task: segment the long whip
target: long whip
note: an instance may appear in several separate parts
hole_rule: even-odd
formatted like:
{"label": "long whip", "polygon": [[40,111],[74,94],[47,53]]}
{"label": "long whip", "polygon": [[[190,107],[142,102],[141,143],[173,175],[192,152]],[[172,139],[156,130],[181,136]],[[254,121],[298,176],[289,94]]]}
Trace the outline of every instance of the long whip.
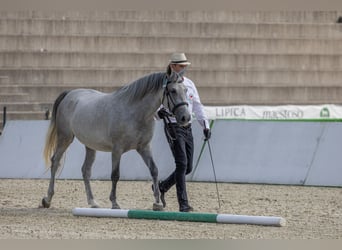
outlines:
{"label": "long whip", "polygon": [[207,140],[206,140],[208,144],[208,146],[211,162],[214,176],[216,188],[218,202],[219,208],[220,210],[221,208],[220,195],[219,194],[218,185],[216,175],[216,173],[213,160],[212,152],[210,143],[209,139]]}

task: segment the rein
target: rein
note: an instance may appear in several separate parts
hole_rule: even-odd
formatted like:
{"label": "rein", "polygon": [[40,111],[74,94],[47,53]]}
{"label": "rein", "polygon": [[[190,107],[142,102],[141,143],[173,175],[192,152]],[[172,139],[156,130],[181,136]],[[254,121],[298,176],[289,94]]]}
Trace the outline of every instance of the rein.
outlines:
{"label": "rein", "polygon": [[171,126],[172,131],[175,136],[172,136],[168,128],[168,124],[171,124],[171,122],[169,118],[169,116],[165,116],[161,119],[163,119],[164,125],[164,131],[168,142],[171,146],[173,144],[173,140],[174,142],[177,138],[176,139],[176,134],[175,127],[173,126]]}

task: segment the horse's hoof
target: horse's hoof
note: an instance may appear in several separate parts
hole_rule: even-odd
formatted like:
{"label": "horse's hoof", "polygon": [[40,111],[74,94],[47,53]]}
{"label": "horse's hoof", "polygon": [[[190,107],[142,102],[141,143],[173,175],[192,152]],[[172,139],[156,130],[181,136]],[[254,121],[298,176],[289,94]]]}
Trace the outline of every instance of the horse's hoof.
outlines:
{"label": "horse's hoof", "polygon": [[95,201],[93,201],[90,203],[91,207],[92,208],[100,208],[100,205]]}
{"label": "horse's hoof", "polygon": [[49,208],[51,204],[50,202],[47,202],[45,196],[42,200],[42,208]]}
{"label": "horse's hoof", "polygon": [[153,211],[163,211],[164,209],[162,204],[153,203]]}
{"label": "horse's hoof", "polygon": [[112,205],[112,209],[120,209],[120,206],[118,205]]}

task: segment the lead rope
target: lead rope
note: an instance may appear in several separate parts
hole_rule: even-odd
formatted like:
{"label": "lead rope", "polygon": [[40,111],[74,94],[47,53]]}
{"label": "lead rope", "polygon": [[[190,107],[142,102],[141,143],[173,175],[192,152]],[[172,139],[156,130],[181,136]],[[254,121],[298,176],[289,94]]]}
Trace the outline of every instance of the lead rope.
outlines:
{"label": "lead rope", "polygon": [[[166,135],[169,145],[172,146],[174,141],[177,139],[177,135],[176,130],[174,125],[173,127],[173,124],[177,125],[176,123],[172,123],[169,117],[171,116],[169,115],[163,117],[164,127],[164,131]],[[173,137],[171,133],[170,134],[170,130],[172,130],[172,132],[174,136]]]}
{"label": "lead rope", "polygon": [[174,126],[171,126],[172,131],[175,136],[173,137],[170,132],[169,129],[168,123],[169,125],[171,122],[169,118],[169,116],[165,116],[164,118],[163,116],[164,127],[164,131],[168,142],[170,146],[172,146],[174,141],[176,140],[176,132]]}

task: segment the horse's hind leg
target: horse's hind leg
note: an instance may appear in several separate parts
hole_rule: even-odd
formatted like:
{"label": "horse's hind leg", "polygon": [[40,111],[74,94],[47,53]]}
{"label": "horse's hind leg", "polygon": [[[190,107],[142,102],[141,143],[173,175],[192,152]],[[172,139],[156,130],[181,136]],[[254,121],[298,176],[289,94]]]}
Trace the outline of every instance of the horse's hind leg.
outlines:
{"label": "horse's hind leg", "polygon": [[160,202],[160,193],[158,179],[158,169],[153,159],[152,154],[150,147],[151,146],[147,146],[142,148],[137,149],[137,151],[141,156],[148,167],[149,168],[153,183],[154,191],[155,202],[153,205],[153,210],[159,211],[163,210],[163,206]]}
{"label": "horse's hind leg", "polygon": [[42,198],[42,205],[45,209],[50,207],[52,198],[54,194],[55,176],[60,164],[60,161],[64,153],[73,140],[73,136],[71,139],[64,141],[59,141],[57,145],[57,148],[54,154],[51,159],[51,174],[50,181],[48,189],[47,197]]}
{"label": "horse's hind leg", "polygon": [[85,186],[85,189],[87,197],[88,204],[93,208],[98,208],[100,207],[94,199],[90,184],[91,170],[92,165],[95,159],[96,153],[96,151],[87,147],[86,148],[86,155],[82,168],[82,173]]}

